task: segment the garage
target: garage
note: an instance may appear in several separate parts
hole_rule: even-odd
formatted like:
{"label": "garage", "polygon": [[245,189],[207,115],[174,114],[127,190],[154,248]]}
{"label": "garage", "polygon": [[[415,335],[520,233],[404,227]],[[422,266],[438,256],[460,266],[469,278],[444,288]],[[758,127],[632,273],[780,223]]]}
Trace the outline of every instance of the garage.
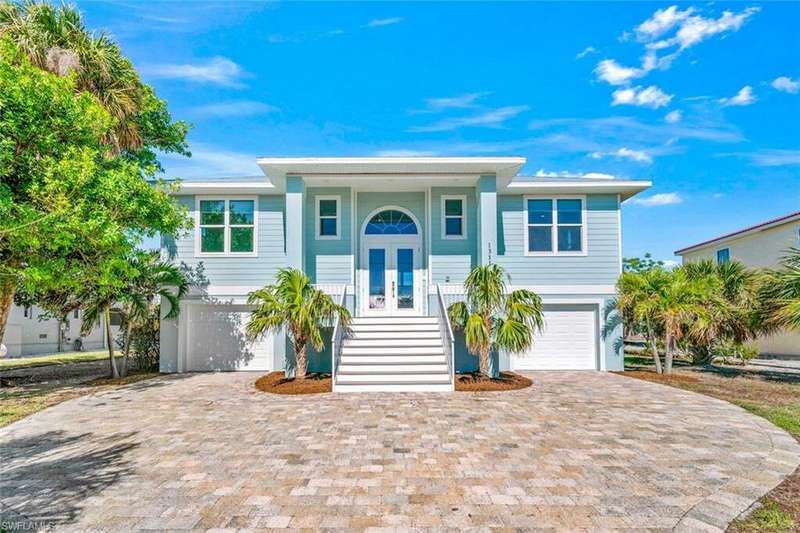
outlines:
{"label": "garage", "polygon": [[198,304],[188,306],[188,321],[186,367],[187,371],[213,371],[217,370],[230,371],[236,370],[265,371],[272,369],[274,346],[274,335],[266,335],[257,341],[250,341],[247,337],[245,327],[250,315],[248,305],[220,305]]}
{"label": "garage", "polygon": [[544,307],[545,326],[544,331],[536,335],[532,349],[528,352],[513,357],[514,370],[593,370],[598,368],[597,305],[545,305]]}

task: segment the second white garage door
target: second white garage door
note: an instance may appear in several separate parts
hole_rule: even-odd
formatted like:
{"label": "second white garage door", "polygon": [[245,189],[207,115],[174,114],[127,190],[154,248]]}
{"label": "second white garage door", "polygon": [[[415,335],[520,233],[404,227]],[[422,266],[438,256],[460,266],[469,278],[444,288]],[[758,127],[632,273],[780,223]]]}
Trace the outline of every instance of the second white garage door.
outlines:
{"label": "second white garage door", "polygon": [[535,337],[533,348],[527,353],[513,357],[513,368],[521,370],[578,370],[597,369],[597,335],[596,318],[598,309],[596,305],[544,305],[545,327],[544,331]]}
{"label": "second white garage door", "polygon": [[243,370],[262,371],[271,370],[274,350],[274,336],[268,335],[257,341],[250,341],[246,336],[245,327],[250,315],[248,306],[239,305],[203,305],[188,305],[188,331],[186,361],[188,371]]}

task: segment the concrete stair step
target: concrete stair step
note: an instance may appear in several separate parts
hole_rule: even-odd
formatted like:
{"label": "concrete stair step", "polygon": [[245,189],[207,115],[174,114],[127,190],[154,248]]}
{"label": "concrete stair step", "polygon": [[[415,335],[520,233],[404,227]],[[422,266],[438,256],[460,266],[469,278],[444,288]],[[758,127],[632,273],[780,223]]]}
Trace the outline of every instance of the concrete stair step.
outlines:
{"label": "concrete stair step", "polygon": [[377,347],[373,346],[358,346],[342,345],[342,355],[436,355],[444,355],[444,349],[440,342],[437,346],[405,346],[405,345]]}
{"label": "concrete stair step", "polygon": [[357,317],[353,318],[352,323],[361,325],[372,324],[438,324],[438,317],[414,316],[408,317]]}
{"label": "concrete stair step", "polygon": [[436,373],[440,374],[448,372],[447,363],[415,364],[355,364],[349,363],[347,364],[340,364],[337,372],[337,376],[352,374],[411,373]]}
{"label": "concrete stair step", "polygon": [[400,345],[407,347],[442,347],[442,342],[441,338],[437,338],[421,339],[417,338],[409,339],[399,339],[386,337],[381,339],[376,339],[348,338],[343,341],[343,348],[358,347],[392,347]]}
{"label": "concrete stair step", "polygon": [[442,364],[446,364],[446,360],[443,354],[441,355],[346,355],[342,354],[340,361],[340,366],[350,364]]}
{"label": "concrete stair step", "polygon": [[363,374],[344,374],[338,373],[336,377],[337,384],[360,383],[449,383],[449,374],[445,372],[439,373],[397,373]]}
{"label": "concrete stair step", "polygon": [[438,328],[434,330],[422,331],[417,330],[405,331],[352,331],[350,335],[346,340],[352,339],[356,340],[367,339],[387,339],[393,341],[402,341],[420,339],[436,339],[441,340],[441,334]]}
{"label": "concrete stair step", "polygon": [[389,333],[408,332],[439,332],[439,328],[438,324],[405,324],[401,323],[397,324],[389,324],[371,323],[369,324],[351,324],[350,328],[354,333],[367,332],[385,332]]}
{"label": "concrete stair step", "polygon": [[449,382],[437,383],[358,383],[336,384],[334,389],[338,393],[380,393],[395,392],[399,393],[422,392],[435,392],[448,393],[453,391],[453,385]]}

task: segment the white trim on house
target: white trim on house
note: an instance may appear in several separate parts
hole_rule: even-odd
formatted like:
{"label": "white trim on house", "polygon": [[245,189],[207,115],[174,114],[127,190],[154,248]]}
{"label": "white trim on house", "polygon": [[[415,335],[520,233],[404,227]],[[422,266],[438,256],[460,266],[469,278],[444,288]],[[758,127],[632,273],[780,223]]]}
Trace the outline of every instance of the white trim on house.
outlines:
{"label": "white trim on house", "polygon": [[[603,285],[577,284],[575,285],[525,285],[511,284],[506,287],[508,291],[521,289],[530,290],[540,295],[577,295],[581,296],[590,295],[601,295],[612,296],[616,294],[616,288],[613,284]],[[439,284],[442,289],[442,294],[464,294],[464,288],[462,284],[454,284]],[[436,286],[432,284],[429,288],[429,294],[433,295],[436,294]]]}
{"label": "white trim on house", "polygon": [[[468,238],[467,228],[468,220],[467,221],[468,214],[467,195],[459,194],[443,194],[440,198],[441,210],[440,214],[441,236],[441,240],[464,240]],[[446,232],[446,222],[447,218],[461,218],[461,235],[448,235]],[[457,200],[461,201],[461,206],[462,212],[460,216],[449,216],[446,214],[445,207],[447,200]]]}
{"label": "white trim on house", "polygon": [[[588,255],[588,240],[587,199],[585,195],[524,195],[522,212],[523,220],[523,251],[525,256],[564,256],[571,257]],[[563,199],[576,199],[581,200],[581,225],[566,223],[561,225],[566,226],[581,227],[581,251],[558,251],[558,216],[557,201]],[[551,200],[552,217],[550,224],[528,224],[528,200],[538,200]],[[551,226],[551,251],[529,251],[529,226]]]}
{"label": "white trim on house", "polygon": [[[315,195],[315,236],[316,240],[341,240],[341,195]],[[323,218],[335,218],[336,222],[336,235],[321,235],[321,220],[323,217],[320,213],[320,202],[324,200],[334,200],[336,203],[336,217],[326,216]]]}
{"label": "white trim on house", "polygon": [[[222,257],[258,257],[258,244],[259,214],[258,197],[250,195],[242,196],[222,195],[216,196],[204,195],[195,197],[194,228],[194,255],[201,258]],[[200,205],[201,201],[224,201],[224,223],[220,225],[203,225],[203,227],[224,227],[223,252],[202,252],[201,243]],[[230,252],[231,236],[231,228],[242,227],[251,227],[251,225],[230,224],[230,216],[229,202],[238,200],[253,201],[253,252]]]}

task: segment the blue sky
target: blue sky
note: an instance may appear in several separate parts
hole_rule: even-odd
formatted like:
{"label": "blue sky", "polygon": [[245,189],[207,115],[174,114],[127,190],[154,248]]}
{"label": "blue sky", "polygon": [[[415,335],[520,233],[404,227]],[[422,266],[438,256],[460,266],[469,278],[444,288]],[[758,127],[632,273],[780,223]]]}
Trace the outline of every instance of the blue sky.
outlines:
{"label": "blue sky", "polygon": [[623,206],[624,255],[640,255],[647,251],[671,261],[675,249],[800,208],[800,5],[796,3],[546,3],[183,3],[79,2],[89,27],[109,31],[162,98],[166,99],[174,116],[195,124],[189,136],[193,158],[164,158],[168,176],[184,178],[260,174],[253,159],[266,155],[523,155],[529,160],[522,174],[595,173],[654,180],[653,189]]}

